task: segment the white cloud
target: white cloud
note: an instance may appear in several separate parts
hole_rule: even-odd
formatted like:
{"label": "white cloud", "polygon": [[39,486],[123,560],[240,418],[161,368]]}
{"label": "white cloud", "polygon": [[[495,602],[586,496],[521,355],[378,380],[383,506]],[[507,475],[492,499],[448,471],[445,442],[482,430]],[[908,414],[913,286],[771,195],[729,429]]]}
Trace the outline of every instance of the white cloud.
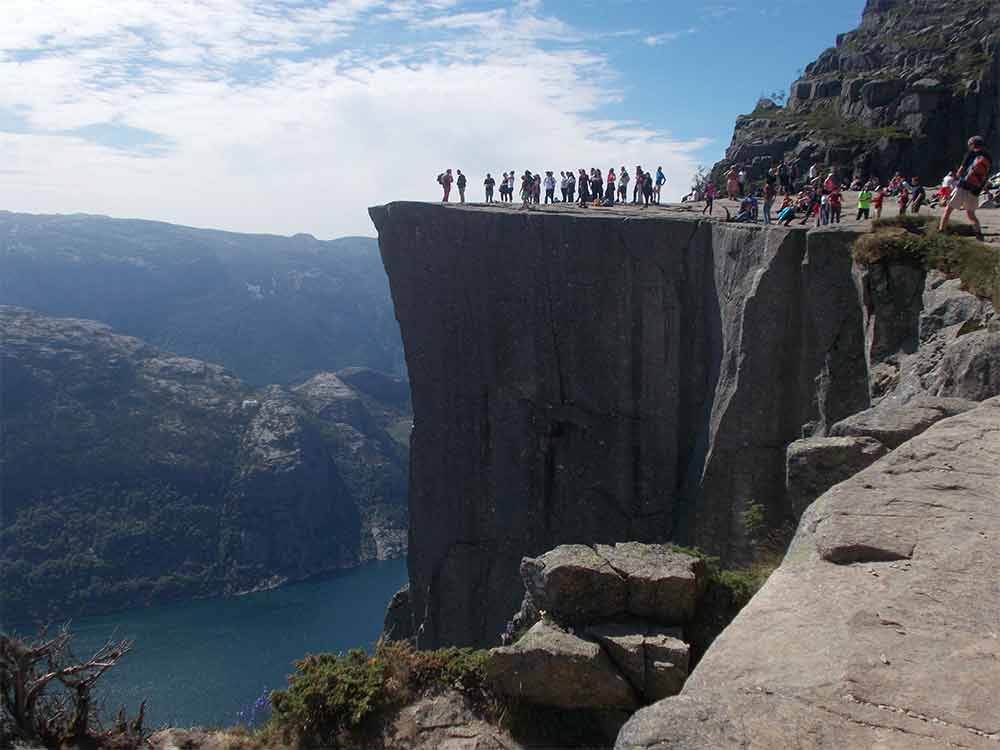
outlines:
{"label": "white cloud", "polygon": [[[12,210],[109,213],[249,231],[310,232],[324,236],[372,232],[366,206],[395,199],[436,199],[435,176],[447,165],[468,173],[476,196],[487,171],[663,164],[668,177],[668,195],[685,193],[700,141],[682,143],[641,124],[598,119],[598,107],[620,98],[600,56],[565,22],[540,15],[538,1],[471,13],[453,0],[344,0],[323,4],[293,0],[265,3],[254,0],[91,0],[51,0],[40,14],[35,0],[5,0],[7,20],[0,28],[0,115],[11,111],[29,124],[32,132],[0,133],[6,172],[0,184],[0,206]],[[108,147],[73,133],[83,126],[108,125],[156,134],[163,145],[158,149]],[[365,45],[370,31],[401,19],[430,37],[406,46]]]}

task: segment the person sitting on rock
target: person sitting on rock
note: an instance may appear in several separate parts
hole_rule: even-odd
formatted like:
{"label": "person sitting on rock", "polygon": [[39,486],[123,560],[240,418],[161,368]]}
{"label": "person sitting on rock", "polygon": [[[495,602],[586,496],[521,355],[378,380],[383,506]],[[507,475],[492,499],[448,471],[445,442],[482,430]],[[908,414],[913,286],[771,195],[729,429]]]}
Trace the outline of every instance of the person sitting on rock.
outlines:
{"label": "person sitting on rock", "polygon": [[985,140],[980,136],[974,136],[967,141],[969,150],[958,172],[958,180],[956,188],[940,220],[939,231],[944,231],[948,226],[951,214],[955,210],[965,210],[974,228],[977,240],[983,241],[982,229],[975,212],[979,205],[979,197],[987,183],[992,166],[992,157],[986,149]]}
{"label": "person sitting on rock", "polygon": [[910,196],[909,190],[900,188],[897,201],[899,210],[899,215],[902,216],[906,214]]}
{"label": "person sitting on rock", "polygon": [[795,218],[795,207],[791,196],[786,194],[783,199],[777,217],[777,222],[787,227],[790,226],[791,221]]}

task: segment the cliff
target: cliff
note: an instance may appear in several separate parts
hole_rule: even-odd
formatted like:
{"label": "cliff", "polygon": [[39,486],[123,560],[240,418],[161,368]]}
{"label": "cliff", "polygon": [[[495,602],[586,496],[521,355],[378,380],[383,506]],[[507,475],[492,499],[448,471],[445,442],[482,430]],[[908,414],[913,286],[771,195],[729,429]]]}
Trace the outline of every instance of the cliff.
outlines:
{"label": "cliff", "polygon": [[960,0],[944,3],[927,0],[868,0],[859,28],[839,36],[835,47],[825,51],[792,83],[785,107],[764,98],[752,113],[737,118],[732,143],[712,172],[718,179],[733,164],[749,165],[756,180],[774,163],[783,160],[796,162],[804,173],[814,161],[839,166],[845,175],[875,176],[885,182],[898,171],[922,177],[926,184],[935,184],[964,154],[969,135],[984,135],[994,155],[1000,151],[1000,6],[999,0]]}
{"label": "cliff", "polygon": [[49,318],[21,308],[0,306],[0,412],[4,421],[0,446],[0,613],[5,624],[63,620],[77,613],[93,613],[181,598],[238,592],[328,573],[371,559],[405,555],[407,448],[389,434],[409,424],[403,381],[361,369],[319,374],[295,388],[271,386],[255,391],[222,367],[168,353],[90,320]]}
{"label": "cliff", "polygon": [[616,750],[679,748],[689,750],[851,747],[909,750],[949,747],[995,749],[1000,732],[995,693],[1000,682],[1000,650],[996,634],[1000,594],[993,572],[1000,563],[1000,515],[1000,399],[994,398],[965,413],[940,422],[859,474],[829,491],[808,509],[783,564],[702,659],[680,695],[638,712],[619,734]]}
{"label": "cliff", "polygon": [[869,405],[864,316],[852,276],[851,232],[772,229],[719,224],[674,212],[591,211],[524,212],[399,203],[371,209],[406,349],[415,417],[411,442],[409,618],[422,648],[450,644],[494,644],[520,601],[519,561],[565,543],[674,540],[695,544],[732,562],[750,555],[744,513],[759,506],[773,528],[797,520],[785,496],[785,448],[798,437],[825,434],[829,426]]}

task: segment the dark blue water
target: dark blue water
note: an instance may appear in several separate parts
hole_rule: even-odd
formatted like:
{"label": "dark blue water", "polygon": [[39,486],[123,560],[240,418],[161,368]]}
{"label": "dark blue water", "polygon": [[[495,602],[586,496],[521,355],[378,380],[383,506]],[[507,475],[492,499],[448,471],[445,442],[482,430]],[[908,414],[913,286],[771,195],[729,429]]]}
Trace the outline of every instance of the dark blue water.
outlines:
{"label": "dark blue water", "polygon": [[251,705],[264,691],[284,687],[293,662],[308,653],[345,651],[359,646],[368,650],[380,634],[385,607],[407,578],[405,560],[371,563],[329,580],[294,585],[273,591],[229,599],[205,600],[76,620],[72,624],[75,653],[82,654],[104,642],[111,633],[136,641],[135,649],[103,678],[108,710],[123,704],[133,713],[142,699],[147,700],[147,725],[153,728],[160,726],[229,726],[238,722],[237,712]]}

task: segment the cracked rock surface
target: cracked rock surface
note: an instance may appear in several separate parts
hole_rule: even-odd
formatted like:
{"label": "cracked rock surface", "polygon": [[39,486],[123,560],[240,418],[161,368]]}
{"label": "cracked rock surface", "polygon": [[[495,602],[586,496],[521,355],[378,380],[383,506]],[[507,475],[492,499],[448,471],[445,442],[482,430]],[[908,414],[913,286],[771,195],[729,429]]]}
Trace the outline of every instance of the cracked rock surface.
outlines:
{"label": "cracked rock surface", "polygon": [[966,412],[939,422],[854,477],[832,488],[807,510],[785,560],[764,587],[706,653],[680,695],[639,711],[621,731],[615,750],[691,750],[801,748],[875,748],[897,750],[949,747],[995,749],[1000,741],[1000,713],[995,709],[1000,680],[1000,591],[995,574],[1000,561],[1000,400],[996,397]]}

